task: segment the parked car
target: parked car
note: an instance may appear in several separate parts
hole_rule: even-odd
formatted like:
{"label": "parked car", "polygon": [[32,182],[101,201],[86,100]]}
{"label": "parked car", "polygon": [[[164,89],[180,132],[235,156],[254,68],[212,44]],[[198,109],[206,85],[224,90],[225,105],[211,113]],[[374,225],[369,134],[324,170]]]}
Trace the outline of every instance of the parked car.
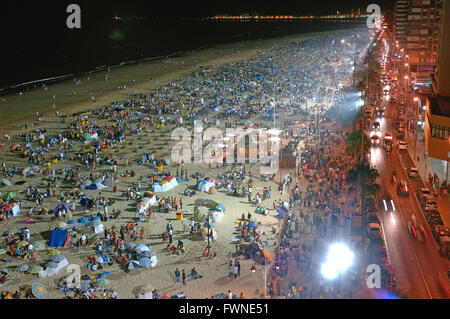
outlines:
{"label": "parked car", "polygon": [[444,224],[441,217],[439,212],[436,210],[428,210],[423,212],[427,221],[430,226],[432,227],[436,225],[444,225]]}
{"label": "parked car", "polygon": [[417,191],[417,195],[420,203],[425,199],[423,198],[432,197],[432,195],[431,191],[427,188],[421,188],[421,189]]}
{"label": "parked car", "polygon": [[409,177],[414,179],[419,178],[420,178],[419,172],[417,168],[415,167],[410,167],[408,170],[408,175]]}
{"label": "parked car", "polygon": [[367,229],[368,237],[373,239],[380,240],[382,239],[381,228],[380,224],[378,223],[368,223],[367,225]]}
{"label": "parked car", "polygon": [[430,197],[426,198],[422,201],[422,208],[425,210],[437,210],[437,203],[435,199]]}

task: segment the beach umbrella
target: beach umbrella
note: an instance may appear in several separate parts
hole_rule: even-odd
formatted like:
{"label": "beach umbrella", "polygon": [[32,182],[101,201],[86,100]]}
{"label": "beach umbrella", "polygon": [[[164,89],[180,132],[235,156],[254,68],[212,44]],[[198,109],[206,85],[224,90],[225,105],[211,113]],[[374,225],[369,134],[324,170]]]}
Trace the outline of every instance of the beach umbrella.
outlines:
{"label": "beach umbrella", "polygon": [[45,243],[40,241],[37,241],[33,243],[34,249],[39,250],[44,250],[46,248]]}
{"label": "beach umbrella", "polygon": [[152,264],[152,262],[149,258],[145,257],[143,257],[138,259],[139,266],[146,268],[150,268]]}
{"label": "beach umbrella", "polygon": [[6,185],[11,186],[12,184],[12,182],[5,178],[2,179],[2,183],[4,183]]}
{"label": "beach umbrella", "polygon": [[21,264],[23,265],[19,265],[17,268],[17,271],[24,272],[26,271],[31,267],[27,264]]}
{"label": "beach umbrella", "polygon": [[145,257],[150,257],[155,253],[151,251],[142,251],[144,252],[140,253],[140,256]]}
{"label": "beach umbrella", "polygon": [[31,274],[36,274],[43,270],[43,268],[41,266],[33,265],[28,269],[28,272]]}
{"label": "beach umbrella", "polygon": [[85,280],[92,280],[96,279],[97,276],[94,274],[89,274],[85,275],[80,279]]}
{"label": "beach umbrella", "polygon": [[141,294],[150,292],[154,290],[154,289],[151,285],[147,284],[148,285],[143,285],[139,286],[139,293]]}
{"label": "beach umbrella", "polygon": [[105,278],[103,278],[101,279],[97,281],[96,280],[95,286],[98,286],[103,287],[110,284],[111,282],[111,281]]}
{"label": "beach umbrella", "polygon": [[80,290],[83,292],[87,292],[91,287],[89,282],[88,281],[84,281],[80,283]]}
{"label": "beach umbrella", "polygon": [[139,254],[143,252],[144,251],[148,251],[151,249],[146,245],[141,244],[137,246],[136,245],[135,249]]}
{"label": "beach umbrella", "polygon": [[45,297],[46,295],[46,289],[41,284],[36,282],[37,283],[33,283],[32,288],[32,293],[36,298],[40,299]]}
{"label": "beach umbrella", "polygon": [[60,251],[56,249],[50,249],[47,253],[48,257],[49,256],[60,254]]}
{"label": "beach umbrella", "polygon": [[125,263],[125,270],[128,271],[137,270],[139,266],[139,262],[134,260],[132,260]]}
{"label": "beach umbrella", "polygon": [[0,211],[5,211],[13,209],[14,205],[10,204],[9,204],[2,206],[0,209]]}
{"label": "beach umbrella", "polygon": [[133,250],[137,245],[134,243],[127,243],[125,246],[126,249]]}
{"label": "beach umbrella", "polygon": [[110,274],[112,273],[110,272],[104,272],[100,273],[99,275],[97,275],[96,279],[100,279],[105,277],[109,275]]}
{"label": "beach umbrella", "polygon": [[56,254],[58,255],[54,255],[50,256],[50,261],[53,262],[58,263],[65,259],[66,259],[66,257],[60,254]]}
{"label": "beach umbrella", "polygon": [[19,246],[24,246],[29,245],[29,242],[24,240],[23,240],[18,243],[16,244]]}
{"label": "beach umbrella", "polygon": [[15,198],[16,194],[15,192],[9,192],[6,196],[6,200],[9,200]]}

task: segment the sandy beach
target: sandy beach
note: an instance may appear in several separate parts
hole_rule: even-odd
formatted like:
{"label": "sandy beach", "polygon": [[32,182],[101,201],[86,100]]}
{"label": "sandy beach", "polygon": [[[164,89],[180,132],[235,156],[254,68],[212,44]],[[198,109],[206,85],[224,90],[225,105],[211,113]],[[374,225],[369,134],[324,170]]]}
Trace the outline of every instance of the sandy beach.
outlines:
{"label": "sandy beach", "polygon": [[[112,163],[117,160],[117,174],[111,186],[100,190],[80,189],[87,198],[103,197],[116,202],[108,207],[108,214],[114,209],[124,212],[121,217],[102,222],[105,228],[119,230],[122,225],[132,223],[140,200],[127,199],[124,194],[131,189],[141,188],[140,193],[153,190],[149,178],[159,172],[151,161],[143,162],[143,154],[153,154],[155,160],[169,158],[175,141],[171,140],[171,133],[176,127],[185,126],[192,128],[191,114],[213,103],[210,99],[215,94],[226,100],[230,106],[234,103],[251,110],[251,105],[258,105],[257,96],[249,102],[233,101],[234,96],[247,95],[241,90],[217,93],[213,84],[195,80],[190,88],[181,89],[195,73],[216,75],[216,82],[222,68],[226,67],[236,74],[247,65],[267,64],[267,57],[273,55],[273,63],[281,69],[297,63],[299,59],[306,64],[310,60],[320,64],[324,56],[317,56],[313,59],[295,51],[288,45],[301,41],[353,34],[353,30],[322,32],[290,36],[277,39],[238,42],[197,51],[178,57],[115,68],[79,78],[27,91],[17,94],[0,97],[0,130],[2,135],[7,134],[12,138],[2,140],[4,146],[0,151],[0,160],[9,169],[16,168],[16,174],[5,177],[13,184],[0,187],[1,198],[14,191],[22,212],[18,216],[0,221],[0,235],[12,230],[16,232],[25,227],[29,228],[32,243],[37,241],[48,242],[49,232],[70,219],[54,219],[51,211],[60,203],[60,193],[71,208],[75,183],[65,182],[63,170],[69,167],[78,168],[83,179],[93,176],[113,176]],[[217,181],[231,172],[232,166],[187,163],[180,167],[171,163],[162,167],[161,173],[177,176],[182,168],[188,171],[188,178],[169,191],[155,194],[160,198],[174,197],[183,200],[183,220],[177,220],[176,209],[168,213],[158,212],[156,206],[149,222],[137,222],[137,231],[145,230],[145,238],[137,238],[135,243],[149,245],[158,259],[156,267],[127,272],[116,262],[95,272],[87,268],[88,257],[96,255],[96,244],[100,240],[107,242],[102,231],[96,238],[91,231],[82,231],[93,238],[89,246],[57,248],[70,264],[80,265],[82,278],[85,274],[108,272],[109,288],[114,287],[120,299],[136,298],[140,285],[149,284],[162,295],[173,296],[181,291],[189,298],[208,298],[229,290],[236,295],[243,293],[249,298],[264,298],[265,267],[250,259],[233,256],[237,249],[231,238],[240,236],[237,220],[251,212],[252,219],[261,235],[261,247],[275,257],[281,221],[272,202],[289,200],[289,191],[279,192],[279,186],[285,176],[295,173],[295,167],[277,173],[272,181],[260,179],[260,164],[237,164],[234,169],[244,166],[247,172],[239,185],[253,185],[253,197],[269,187],[273,190],[271,198],[262,200],[262,206],[268,209],[268,215],[257,214],[255,201],[249,202],[246,197],[236,197],[223,186],[210,194],[197,190],[197,179],[191,175],[198,172]],[[0,287],[0,291],[17,291],[23,286],[38,282],[47,289],[46,298],[63,298],[71,293],[62,292],[58,286],[61,278],[70,274],[65,267],[55,275],[41,278],[14,270],[21,264],[43,265],[49,261],[47,250],[37,251],[36,261],[0,254],[0,269],[7,268],[10,279]],[[218,200],[226,209],[222,220],[214,224],[218,237],[211,243],[211,252],[218,254],[213,259],[202,255],[208,242],[191,240],[188,230],[183,231],[183,221],[190,223],[196,200],[200,198]],[[29,143],[36,147],[46,147],[37,140],[25,141],[25,136],[37,129],[44,131],[46,139],[56,138],[56,143],[51,145],[44,164],[38,163],[40,171],[33,177],[22,176],[23,169],[34,165],[19,152],[10,151],[12,145]],[[53,170],[61,182],[50,189],[56,191],[56,197],[46,198],[41,206],[49,209],[48,215],[26,215],[37,204],[27,197],[27,187],[37,187],[44,193],[53,175],[43,176],[46,161],[50,163],[49,171]],[[275,97],[284,108],[277,111],[276,127],[285,127],[286,122],[298,120],[289,127],[295,130],[305,118],[294,112],[294,98],[280,90]],[[98,141],[69,138],[71,133],[84,127],[82,134],[102,129],[112,132],[126,123],[125,139],[111,144],[101,135]],[[90,155],[109,158],[109,163],[87,168],[78,155],[84,146],[104,143],[98,154],[91,151]],[[173,224],[173,244],[181,239],[187,249],[186,253],[174,256],[166,251],[167,242],[161,239],[169,220]],[[80,206],[78,197],[75,211],[71,212],[73,220],[97,215],[105,209],[100,205],[89,210]],[[189,273],[193,267],[204,276],[200,279],[187,278],[186,285],[175,283],[174,272],[176,268]],[[272,117],[260,118],[268,110],[261,107],[252,114],[245,114],[247,123],[273,124]],[[64,160],[50,161],[50,151],[59,157],[61,143],[58,134],[63,133],[68,136],[66,144],[72,144],[73,148],[64,146]],[[241,275],[236,279],[228,276],[228,261],[240,259]],[[237,123],[245,119],[236,114],[221,117],[218,127],[224,131],[226,123]],[[307,95],[306,99],[309,109],[322,104],[326,110],[333,103],[332,99],[317,102]],[[133,102],[125,107],[126,115],[121,117],[111,106],[115,101],[122,105],[128,100]],[[215,126],[215,114],[197,113],[197,119],[208,118],[204,127]],[[348,61],[338,55],[328,66],[337,68]],[[185,92],[193,91],[198,84],[202,93],[189,95]],[[280,51],[285,55],[285,62],[274,59]],[[184,196],[186,190],[196,190],[196,196]],[[0,246],[9,252],[5,235]],[[114,244],[110,252],[105,254],[114,259]],[[183,123],[169,121],[183,116]],[[275,68],[274,77],[279,77],[282,72]],[[33,219],[34,223],[26,223],[25,215]],[[166,118],[163,126],[159,118],[160,114]],[[276,78],[268,86],[276,86]],[[287,145],[288,139],[283,139],[283,146]],[[117,192],[113,191],[112,185],[117,185]],[[249,271],[256,264],[256,272]],[[177,113],[180,104],[185,107]],[[132,241],[127,233],[126,242]],[[110,108],[100,112],[107,104]],[[329,87],[333,86],[333,82],[330,77]],[[91,112],[86,117],[81,112]],[[176,88],[170,95],[170,87]],[[94,94],[95,102],[89,100]],[[119,90],[120,85],[128,88]],[[226,111],[225,105],[219,112]],[[15,183],[27,181],[20,185]]]}

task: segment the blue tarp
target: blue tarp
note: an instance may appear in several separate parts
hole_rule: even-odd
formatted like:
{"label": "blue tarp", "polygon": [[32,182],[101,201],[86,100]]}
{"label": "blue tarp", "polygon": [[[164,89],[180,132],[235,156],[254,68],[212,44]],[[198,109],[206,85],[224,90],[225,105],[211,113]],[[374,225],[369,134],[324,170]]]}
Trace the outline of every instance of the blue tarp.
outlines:
{"label": "blue tarp", "polygon": [[89,219],[87,218],[80,218],[78,221],[78,223],[88,223],[89,221]]}
{"label": "blue tarp", "polygon": [[50,233],[50,237],[48,245],[50,247],[61,247],[65,246],[67,240],[68,234],[67,230],[55,229],[57,230],[52,230]]}
{"label": "blue tarp", "polygon": [[80,200],[80,205],[84,207],[86,206],[90,199],[88,198],[84,198]]}
{"label": "blue tarp", "polygon": [[279,207],[277,207],[277,210],[279,214],[278,217],[281,219],[283,219],[285,214],[288,213]]}
{"label": "blue tarp", "polygon": [[99,216],[94,216],[89,219],[91,221],[97,220],[101,220]]}

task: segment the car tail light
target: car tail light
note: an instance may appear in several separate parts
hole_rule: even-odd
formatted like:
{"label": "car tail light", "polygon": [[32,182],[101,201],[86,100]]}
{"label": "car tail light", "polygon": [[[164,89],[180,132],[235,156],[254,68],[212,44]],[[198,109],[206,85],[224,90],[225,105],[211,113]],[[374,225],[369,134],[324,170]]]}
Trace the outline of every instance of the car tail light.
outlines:
{"label": "car tail light", "polygon": [[424,234],[426,239],[427,239],[427,234],[422,224],[421,227],[421,228]]}
{"label": "car tail light", "polygon": [[414,237],[417,237],[416,234],[415,228],[413,224],[411,227],[413,232]]}
{"label": "car tail light", "polygon": [[438,275],[438,279],[441,284],[444,288],[449,295],[450,293],[450,288],[448,284],[445,279],[445,278],[442,273],[439,273]]}

